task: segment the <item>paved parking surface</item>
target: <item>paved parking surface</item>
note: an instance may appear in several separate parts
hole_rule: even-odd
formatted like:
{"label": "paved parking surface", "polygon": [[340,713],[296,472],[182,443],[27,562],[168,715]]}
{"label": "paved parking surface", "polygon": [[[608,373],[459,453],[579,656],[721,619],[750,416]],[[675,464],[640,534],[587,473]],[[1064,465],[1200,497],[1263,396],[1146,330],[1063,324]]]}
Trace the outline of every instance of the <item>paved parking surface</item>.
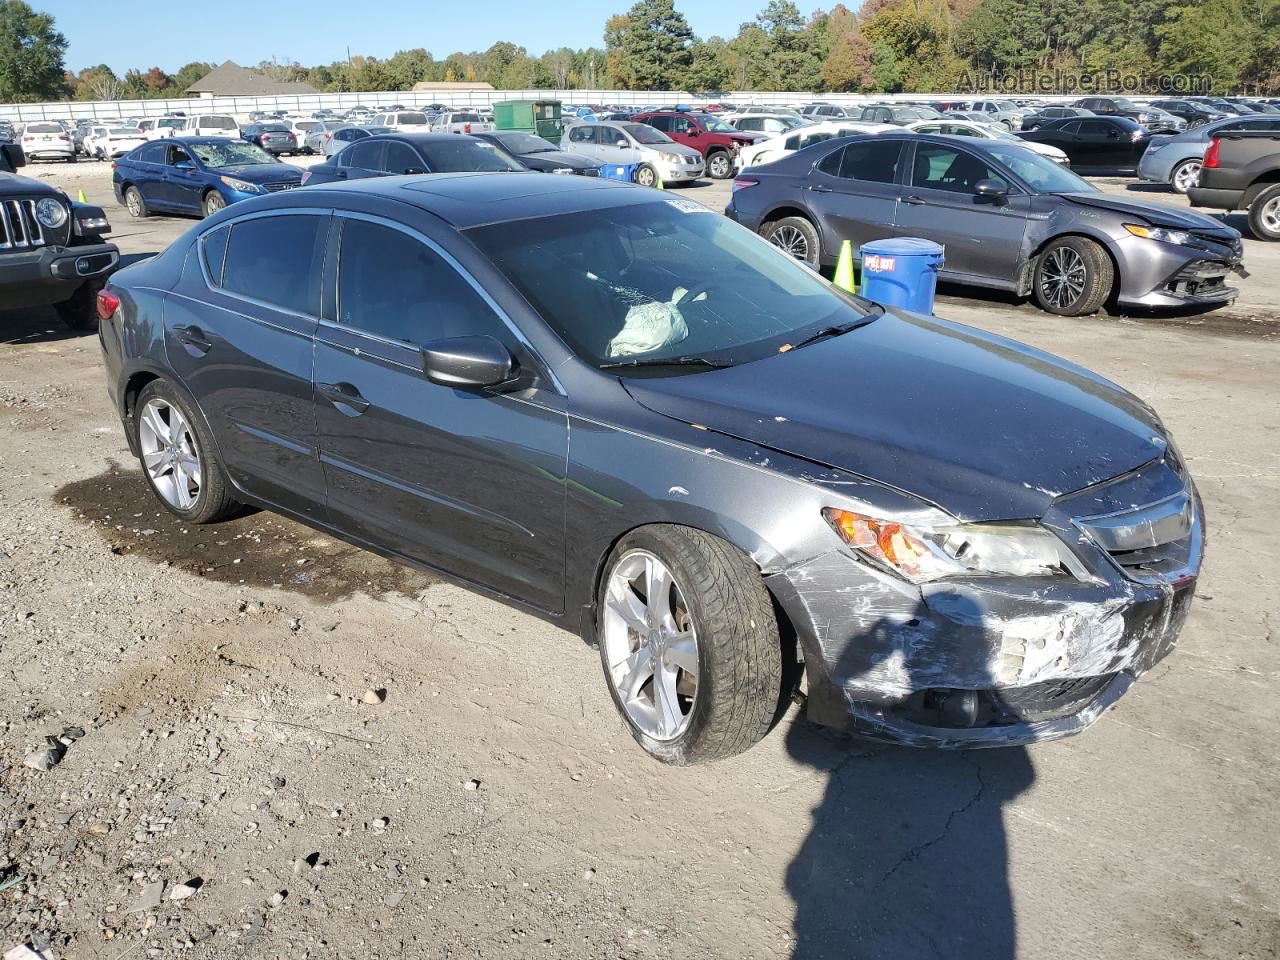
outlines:
{"label": "paved parking surface", "polygon": [[[0,606],[0,668],[11,692],[0,707],[0,796],[26,824],[6,835],[7,854],[23,864],[59,863],[12,915],[33,918],[3,928],[15,937],[42,923],[74,935],[72,957],[115,956],[138,939],[164,955],[191,934],[194,956],[889,958],[1271,958],[1280,954],[1280,832],[1276,828],[1280,705],[1274,612],[1280,604],[1280,429],[1277,264],[1280,248],[1246,240],[1252,277],[1236,308],[1193,318],[1054,318],[1025,305],[945,291],[937,313],[1030,342],[1111,377],[1156,406],[1175,435],[1207,501],[1209,553],[1180,649],[1082,737],[1024,749],[958,754],[875,747],[817,732],[793,716],[748,755],[710,768],[667,770],[640,755],[614,716],[595,655],[573,637],[461,590],[409,574],[291,524],[262,517],[192,532],[162,521],[137,478],[105,396],[94,338],[69,336],[52,314],[0,314]],[[85,163],[49,178],[106,203],[123,251],[155,253],[194,221],[166,217],[131,223]],[[87,744],[46,775],[21,768],[21,757],[54,722],[88,726]],[[131,877],[206,880],[192,900],[162,908],[156,928],[126,910],[139,890]],[[717,210],[725,205],[727,183],[683,191]],[[388,687],[382,707],[360,706],[362,690]],[[289,866],[315,849],[324,872]],[[289,889],[282,908],[264,907],[274,890]],[[179,799],[167,829],[147,831]],[[54,818],[58,810],[81,810],[68,826]],[[1102,188],[1145,195],[1119,180]]]}

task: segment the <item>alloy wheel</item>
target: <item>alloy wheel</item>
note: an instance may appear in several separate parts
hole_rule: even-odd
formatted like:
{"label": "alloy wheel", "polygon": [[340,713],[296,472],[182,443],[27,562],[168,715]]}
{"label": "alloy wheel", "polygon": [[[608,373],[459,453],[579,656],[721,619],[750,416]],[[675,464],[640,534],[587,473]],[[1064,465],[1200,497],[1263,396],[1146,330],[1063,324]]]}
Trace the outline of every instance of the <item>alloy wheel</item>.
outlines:
{"label": "alloy wheel", "polygon": [[1265,230],[1273,236],[1280,235],[1280,196],[1275,196],[1264,204],[1258,214],[1258,219]]}
{"label": "alloy wheel", "polygon": [[669,741],[679,737],[689,726],[698,687],[699,661],[697,634],[684,595],[669,569],[656,555],[644,550],[633,550],[623,555],[610,573],[603,612],[601,637],[610,683],[629,720],[643,733],[656,740]]}
{"label": "alloy wheel", "polygon": [[651,170],[647,168],[641,168],[636,174],[636,182],[640,185],[648,187],[654,186],[656,182],[656,174]]}
{"label": "alloy wheel", "polygon": [[1061,246],[1050,251],[1041,269],[1040,288],[1045,300],[1056,308],[1065,308],[1077,301],[1084,290],[1087,278],[1087,268],[1079,253],[1067,246]]}
{"label": "alloy wheel", "polygon": [[712,177],[716,179],[726,179],[731,171],[732,167],[729,157],[723,153],[718,153],[713,155],[709,163],[709,172]]}
{"label": "alloy wheel", "polygon": [[141,216],[141,208],[140,197],[136,190],[137,189],[129,190],[126,196],[126,200],[127,208],[131,216],[136,218]]}
{"label": "alloy wheel", "polygon": [[202,465],[191,428],[177,407],[156,396],[144,405],[139,417],[139,438],[143,464],[156,491],[170,505],[181,510],[190,510],[199,498],[202,478]]}
{"label": "alloy wheel", "polygon": [[795,227],[788,225],[783,225],[774,230],[769,237],[769,242],[791,256],[802,261],[809,259],[809,251],[807,239],[801,231]]}
{"label": "alloy wheel", "polygon": [[223,209],[226,205],[225,201],[221,195],[215,191],[208,194],[205,201],[205,208],[206,216],[210,216]]}
{"label": "alloy wheel", "polygon": [[1191,162],[1180,166],[1175,173],[1174,180],[1174,187],[1180,193],[1185,193],[1191,188],[1197,185],[1198,180],[1201,170],[1201,163]]}

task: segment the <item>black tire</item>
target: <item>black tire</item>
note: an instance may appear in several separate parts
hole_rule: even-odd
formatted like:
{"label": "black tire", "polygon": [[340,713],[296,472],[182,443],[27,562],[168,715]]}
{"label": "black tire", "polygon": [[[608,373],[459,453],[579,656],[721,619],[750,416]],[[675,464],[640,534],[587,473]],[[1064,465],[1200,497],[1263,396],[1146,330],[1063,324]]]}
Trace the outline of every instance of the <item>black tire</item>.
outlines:
{"label": "black tire", "polygon": [[1187,181],[1193,169],[1198,175],[1202,162],[1198,159],[1190,158],[1179,163],[1174,167],[1170,174],[1169,184],[1173,192],[1180,195],[1186,195],[1191,184]]}
{"label": "black tire", "polygon": [[806,217],[794,216],[785,218],[763,225],[760,230],[760,235],[788,254],[815,267],[820,266],[821,248],[821,240],[816,228]]}
{"label": "black tire", "polygon": [[[1081,316],[1097,312],[1110,296],[1115,277],[1114,265],[1105,251],[1098,243],[1084,237],[1068,236],[1051,242],[1037,258],[1034,274],[1034,291],[1037,302],[1045,311],[1061,316]],[[1059,274],[1070,278],[1061,284],[1054,282]]]}
{"label": "black tire", "polygon": [[608,689],[633,738],[654,758],[673,765],[686,765],[726,758],[747,750],[767,734],[776,720],[783,677],[782,646],[771,599],[751,558],[726,541],[693,528],[671,525],[652,525],[632,531],[619,542],[607,561],[598,599],[598,611],[604,611],[611,572],[623,557],[640,549],[657,557],[670,571],[685,603],[697,636],[698,672],[697,687],[683,732],[671,740],[658,740],[643,732],[627,714],[611,678],[603,641],[599,647]]}
{"label": "black tire", "polygon": [[652,187],[656,187],[659,181],[659,177],[655,168],[649,164],[643,164],[635,171],[635,182],[641,186]]}
{"label": "black tire", "polygon": [[145,200],[136,186],[128,186],[125,191],[124,196],[126,208],[132,217],[140,219],[150,216],[150,212]]}
{"label": "black tire", "polygon": [[729,179],[734,173],[732,157],[727,151],[720,150],[710,153],[707,158],[706,169],[711,178],[717,180]]}
{"label": "black tire", "polygon": [[150,399],[157,398],[180,411],[192,434],[201,469],[201,482],[196,498],[189,509],[182,509],[168,502],[160,492],[140,456],[142,471],[158,502],[171,512],[190,523],[201,524],[216,522],[236,512],[242,506],[230,495],[230,486],[226,479],[207,428],[181,393],[166,380],[158,379],[150,382],[141,391],[134,404],[133,430],[136,449],[142,450],[141,413]]}
{"label": "black tire", "polygon": [[74,152],[73,154],[67,158],[67,163],[77,163],[77,158]]}
{"label": "black tire", "polygon": [[1255,197],[1249,208],[1248,215],[1250,231],[1258,239],[1268,241],[1280,241],[1280,184],[1276,184],[1263,191]]}
{"label": "black tire", "polygon": [[80,332],[92,332],[97,330],[99,322],[96,298],[101,286],[100,282],[87,281],[79,287],[69,299],[54,306],[61,320],[71,329]]}
{"label": "black tire", "polygon": [[204,196],[202,203],[203,216],[207,218],[226,208],[226,201],[217,190],[208,190]]}

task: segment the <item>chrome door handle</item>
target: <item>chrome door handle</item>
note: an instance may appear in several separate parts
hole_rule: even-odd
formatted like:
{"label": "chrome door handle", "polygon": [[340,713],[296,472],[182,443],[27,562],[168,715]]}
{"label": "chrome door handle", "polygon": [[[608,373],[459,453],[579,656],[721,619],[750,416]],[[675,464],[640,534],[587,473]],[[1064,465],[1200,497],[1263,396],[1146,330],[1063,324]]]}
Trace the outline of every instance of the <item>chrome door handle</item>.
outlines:
{"label": "chrome door handle", "polygon": [[821,185],[810,185],[806,187],[806,189],[813,192],[820,193],[829,193],[834,192],[831,188]]}
{"label": "chrome door handle", "polygon": [[180,341],[202,353],[208,352],[212,347],[212,343],[206,338],[204,332],[196,325],[176,325],[171,329]]}
{"label": "chrome door handle", "polygon": [[348,407],[358,414],[365,412],[372,405],[367,399],[363,398],[357,389],[349,383],[317,383],[316,388],[318,393],[334,404]]}
{"label": "chrome door handle", "polygon": [[903,198],[902,203],[916,205],[925,204],[926,200],[922,197],[916,195],[912,195]]}

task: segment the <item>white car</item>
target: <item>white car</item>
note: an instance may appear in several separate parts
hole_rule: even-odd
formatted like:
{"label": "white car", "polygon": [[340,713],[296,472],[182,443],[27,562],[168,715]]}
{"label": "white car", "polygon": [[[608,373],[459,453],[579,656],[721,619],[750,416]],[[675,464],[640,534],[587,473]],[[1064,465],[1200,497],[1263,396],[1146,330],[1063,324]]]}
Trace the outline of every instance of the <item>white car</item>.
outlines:
{"label": "white car", "polygon": [[888,124],[845,120],[824,122],[808,125],[744,148],[739,153],[739,169],[779,160],[813,144],[834,138],[902,131],[902,126]]}
{"label": "white car", "polygon": [[219,137],[240,138],[239,126],[234,117],[226,114],[195,114],[182,119],[182,125],[175,129],[175,135],[182,136]]}
{"label": "white car", "polygon": [[308,134],[321,123],[317,120],[306,118],[285,118],[282,122],[294,135],[303,153],[314,153],[313,149],[307,146],[305,142]]}
{"label": "white car", "polygon": [[60,123],[53,121],[28,122],[23,130],[19,141],[28,159],[59,159],[75,163],[76,155],[73,137]]}
{"label": "white car", "polygon": [[596,123],[577,123],[566,128],[560,143],[561,150],[587,157],[601,165],[634,165],[634,181],[643,186],[655,186],[659,183],[683,183],[697,180],[704,175],[704,158],[698,150],[674,141],[663,132],[640,122],[601,121]]}
{"label": "white car", "polygon": [[479,113],[472,111],[445,112],[438,116],[431,127],[432,132],[468,134],[493,131],[497,128],[493,122],[487,122],[482,119]]}
{"label": "white car", "polygon": [[147,141],[147,137],[135,127],[125,126],[100,126],[94,125],[84,138],[84,147],[87,155],[101,161],[113,160],[131,151]]}
{"label": "white car", "polygon": [[158,118],[149,118],[141,120],[138,125],[138,129],[147,140],[155,140],[174,136],[183,125],[183,117],[160,117]]}
{"label": "white car", "polygon": [[1005,141],[1026,147],[1032,151],[1065,166],[1070,167],[1069,158],[1065,152],[1055,146],[1024,140],[1009,132],[1000,124],[988,124],[956,119],[918,121],[904,125],[906,129],[917,133],[950,136],[956,136]]}
{"label": "white car", "polygon": [[799,117],[792,113],[766,114],[743,114],[735,112],[721,115],[720,119],[741,131],[758,133],[771,137],[787,133],[794,129],[811,124],[815,121],[805,118]]}
{"label": "white car", "polygon": [[421,111],[395,111],[375,116],[371,125],[391,127],[394,132],[410,133],[415,132],[424,133],[433,131],[430,119],[426,113]]}

